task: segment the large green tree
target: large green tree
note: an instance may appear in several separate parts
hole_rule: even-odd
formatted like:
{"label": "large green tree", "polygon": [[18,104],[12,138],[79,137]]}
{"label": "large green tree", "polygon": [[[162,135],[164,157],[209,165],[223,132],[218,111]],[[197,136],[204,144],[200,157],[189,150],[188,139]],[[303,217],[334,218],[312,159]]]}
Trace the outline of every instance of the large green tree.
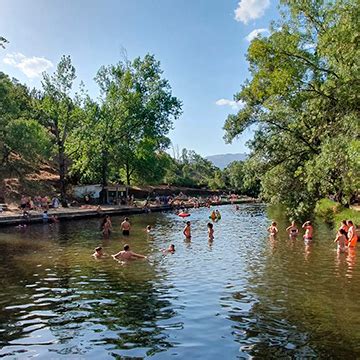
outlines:
{"label": "large green tree", "polygon": [[[257,129],[254,138],[249,145],[252,151],[251,157],[256,158],[262,169],[261,180],[263,194],[267,199],[285,204],[292,212],[301,215],[311,211],[316,200],[327,193],[334,193],[343,201],[348,201],[350,196],[360,187],[358,183],[346,180],[348,171],[353,172],[353,178],[359,177],[359,160],[344,155],[339,161],[334,160],[339,149],[345,153],[352,153],[359,140],[359,95],[360,85],[359,70],[360,66],[359,33],[360,10],[356,1],[337,1],[333,2],[323,1],[281,1],[284,8],[282,21],[272,27],[270,36],[266,38],[257,38],[250,44],[247,55],[250,66],[251,79],[245,82],[240,92],[235,95],[236,100],[241,100],[246,105],[235,115],[230,115],[225,124],[226,140],[230,142],[250,126],[255,124]],[[326,158],[326,181],[320,180],[321,164]],[[342,145],[331,147],[330,142],[337,138]],[[342,189],[346,182],[347,190]]]}
{"label": "large green tree", "polygon": [[72,92],[73,84],[76,78],[75,69],[71,62],[70,56],[63,56],[57,66],[55,72],[51,75],[44,73],[42,83],[43,93],[39,102],[39,114],[42,123],[52,136],[54,151],[54,159],[57,165],[57,170],[59,175],[60,191],[60,196],[63,206],[67,206],[67,185],[68,179],[69,157],[66,150],[68,138],[78,125],[79,119],[83,116],[78,97],[72,98]]}
{"label": "large green tree", "polygon": [[168,81],[162,77],[162,71],[159,63],[153,55],[146,55],[143,59],[137,58],[132,62],[125,60],[115,65],[101,67],[95,79],[99,86],[101,95],[98,104],[88,99],[86,108],[88,115],[83,122],[78,135],[73,141],[82,145],[75,156],[79,159],[74,161],[79,169],[86,167],[94,170],[105,187],[109,179],[123,182],[129,185],[134,180],[140,183],[151,183],[161,181],[165,172],[165,168],[168,164],[168,158],[163,151],[168,148],[170,142],[167,136],[173,125],[173,121],[181,115],[181,102],[173,95]]}

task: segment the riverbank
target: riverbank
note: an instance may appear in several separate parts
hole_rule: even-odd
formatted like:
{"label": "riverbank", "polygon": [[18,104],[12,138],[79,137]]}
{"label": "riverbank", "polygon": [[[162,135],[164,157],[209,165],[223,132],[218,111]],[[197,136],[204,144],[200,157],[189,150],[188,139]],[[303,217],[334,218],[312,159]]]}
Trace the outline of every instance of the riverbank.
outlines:
{"label": "riverbank", "polygon": [[354,224],[358,227],[360,226],[360,211],[355,208],[346,208],[340,204],[336,202],[329,199],[323,199],[317,202],[315,209],[315,214],[320,217],[324,219],[325,222],[336,227],[340,224],[342,220],[352,220]]}
{"label": "riverbank", "polygon": [[[59,221],[67,221],[84,219],[89,218],[99,218],[105,215],[132,215],[146,213],[150,211],[153,212],[170,211],[179,207],[178,206],[166,205],[150,205],[150,208],[146,208],[134,206],[119,206],[101,205],[103,206],[74,207],[54,209],[49,209],[48,214],[49,218],[56,216]],[[0,213],[0,227],[24,224],[43,223],[42,211],[31,211],[29,217],[25,219],[20,210],[16,213],[12,213],[6,212]],[[214,206],[218,206],[232,204],[238,204],[259,202],[258,200],[250,198],[244,198],[233,201],[223,201],[211,204]],[[189,203],[187,204],[183,204],[182,207],[188,209],[194,207],[194,204]]]}

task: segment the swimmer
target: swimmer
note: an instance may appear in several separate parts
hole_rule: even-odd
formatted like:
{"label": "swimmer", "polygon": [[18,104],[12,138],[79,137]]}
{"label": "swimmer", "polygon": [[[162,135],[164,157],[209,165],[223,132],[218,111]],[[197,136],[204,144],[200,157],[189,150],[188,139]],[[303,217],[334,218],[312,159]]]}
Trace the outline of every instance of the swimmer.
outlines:
{"label": "swimmer", "polygon": [[130,246],[127,244],[125,244],[122,251],[121,251],[116,254],[112,255],[112,257],[116,260],[130,260],[139,258],[146,259],[147,257],[143,255],[135,253],[130,250]]}
{"label": "swimmer", "polygon": [[215,211],[213,210],[210,216],[210,218],[214,221],[215,221],[217,217]]}
{"label": "swimmer", "polygon": [[147,233],[150,233],[152,228],[151,229],[151,225],[147,225],[146,230]]}
{"label": "swimmer", "polygon": [[338,232],[336,239],[333,241],[337,243],[337,249],[338,253],[346,252],[347,250],[346,241],[347,243],[346,232],[344,229],[340,229]]}
{"label": "swimmer", "polygon": [[191,227],[190,229],[191,224],[190,221],[187,221],[186,224],[185,229],[184,227],[183,233],[186,238],[187,239],[191,239]]}
{"label": "swimmer", "polygon": [[130,235],[130,231],[131,225],[129,221],[129,218],[127,217],[126,216],[124,220],[121,224],[121,228],[122,232],[123,235],[128,236]]}
{"label": "swimmer", "polygon": [[106,256],[106,255],[104,252],[103,254],[102,247],[97,247],[96,249],[95,247],[94,253],[92,255],[93,257],[98,259]]}
{"label": "swimmer", "polygon": [[302,226],[303,229],[305,229],[305,233],[303,237],[304,240],[312,240],[313,236],[313,229],[312,225],[310,221],[306,221]]}
{"label": "swimmer", "polygon": [[169,253],[173,254],[175,251],[175,246],[176,245],[172,244],[168,247],[170,248],[160,250],[165,254]]}
{"label": "swimmer", "polygon": [[277,225],[277,223],[276,222],[272,222],[271,226],[266,230],[270,233],[270,236],[276,236],[278,232]]}
{"label": "swimmer", "polygon": [[299,231],[295,223],[295,221],[292,221],[290,226],[287,228],[286,229],[286,230],[291,238],[293,238],[297,236],[299,232]]}
{"label": "swimmer", "polygon": [[356,246],[358,239],[358,238],[355,227],[352,221],[350,220],[347,221],[348,229],[347,235],[348,241],[348,246],[351,247],[356,247]]}
{"label": "swimmer", "polygon": [[240,210],[240,207],[237,205],[236,204],[235,209],[236,211]]}
{"label": "swimmer", "polygon": [[213,225],[212,223],[208,223],[207,225],[208,231],[208,237],[209,241],[212,241],[214,238],[214,232]]}
{"label": "swimmer", "polygon": [[221,219],[221,215],[219,211],[220,210],[217,210],[215,211],[217,220],[220,220]]}

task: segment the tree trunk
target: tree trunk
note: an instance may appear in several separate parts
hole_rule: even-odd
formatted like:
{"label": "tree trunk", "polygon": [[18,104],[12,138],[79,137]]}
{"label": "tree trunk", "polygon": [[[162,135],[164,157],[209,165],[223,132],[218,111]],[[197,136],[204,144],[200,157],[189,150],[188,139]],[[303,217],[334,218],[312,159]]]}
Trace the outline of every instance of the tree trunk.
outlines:
{"label": "tree trunk", "polygon": [[100,195],[100,203],[103,204],[107,204],[108,200],[108,193],[106,189],[107,185],[108,185],[107,178],[108,168],[107,157],[107,153],[108,152],[104,151],[102,153],[102,163],[101,176],[102,180],[101,181],[102,189]]}
{"label": "tree trunk", "polygon": [[58,149],[59,162],[60,192],[60,200],[63,207],[68,207],[67,198],[67,192],[66,173],[67,172],[66,165],[66,161],[65,156],[64,145],[63,144],[59,144]]}
{"label": "tree trunk", "polygon": [[126,180],[127,186],[130,186],[131,182],[131,175],[129,163],[127,160],[126,165]]}

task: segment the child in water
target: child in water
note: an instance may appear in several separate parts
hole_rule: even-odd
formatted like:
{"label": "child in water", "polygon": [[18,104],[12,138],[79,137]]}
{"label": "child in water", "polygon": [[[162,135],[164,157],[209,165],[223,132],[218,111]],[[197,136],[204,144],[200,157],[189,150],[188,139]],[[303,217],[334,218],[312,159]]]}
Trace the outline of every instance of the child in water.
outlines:
{"label": "child in water", "polygon": [[278,232],[277,225],[277,223],[276,222],[272,222],[271,226],[266,230],[270,233],[270,236],[276,236]]}
{"label": "child in water", "polygon": [[302,226],[303,229],[305,229],[304,240],[312,240],[313,236],[313,229],[312,225],[310,221],[306,221]]}
{"label": "child in water", "polygon": [[346,244],[347,240],[346,236],[346,232],[344,229],[340,229],[338,232],[336,239],[333,241],[337,243],[337,251],[340,253],[347,251],[347,247]]}
{"label": "child in water", "polygon": [[213,225],[212,223],[208,223],[207,225],[208,231],[208,237],[209,241],[212,241],[214,238],[214,232]]}
{"label": "child in water", "polygon": [[190,221],[187,221],[186,224],[185,229],[184,227],[183,233],[186,238],[187,239],[191,239],[191,230],[190,225],[191,225]]}
{"label": "child in water", "polygon": [[299,232],[299,231],[295,223],[295,221],[292,221],[290,226],[287,228],[286,229],[286,230],[288,233],[291,238],[292,236],[292,238],[297,236]]}

